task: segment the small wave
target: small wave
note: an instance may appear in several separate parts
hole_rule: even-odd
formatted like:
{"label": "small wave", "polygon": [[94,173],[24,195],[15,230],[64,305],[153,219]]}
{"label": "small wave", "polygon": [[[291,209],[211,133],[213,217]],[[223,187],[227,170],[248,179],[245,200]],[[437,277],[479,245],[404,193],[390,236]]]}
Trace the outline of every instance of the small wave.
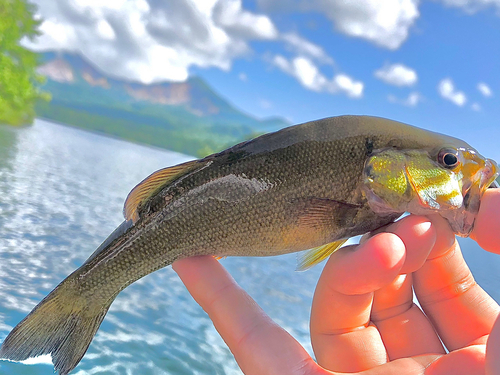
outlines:
{"label": "small wave", "polygon": [[26,360],[21,361],[17,361],[6,359],[2,359],[2,361],[17,363],[21,363],[27,365],[35,365],[42,364],[49,365],[53,366],[51,354],[46,354],[48,355],[43,355],[26,359]]}

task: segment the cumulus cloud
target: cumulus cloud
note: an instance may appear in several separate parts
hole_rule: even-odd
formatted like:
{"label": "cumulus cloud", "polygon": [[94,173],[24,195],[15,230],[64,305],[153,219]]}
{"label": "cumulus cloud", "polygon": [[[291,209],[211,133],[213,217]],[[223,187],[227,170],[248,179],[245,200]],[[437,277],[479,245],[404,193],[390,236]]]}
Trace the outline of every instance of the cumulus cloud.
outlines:
{"label": "cumulus cloud", "polygon": [[249,42],[253,40],[276,40],[279,36],[279,32],[269,17],[243,9],[241,0],[171,0],[163,2],[156,0],[109,0],[105,1],[87,0],[58,0],[50,1],[34,0],[38,7],[38,13],[45,20],[40,27],[42,35],[33,42],[24,41],[28,47],[38,51],[51,50],[63,50],[80,53],[107,74],[141,81],[146,83],[164,80],[182,81],[187,78],[190,66],[213,67],[228,70],[231,66],[232,60],[250,52]]}
{"label": "cumulus cloud", "polygon": [[423,96],[417,92],[412,92],[414,93],[410,93],[408,97],[404,102],[404,104],[410,106],[414,107],[415,106],[423,100]]}
{"label": "cumulus cloud", "polygon": [[500,0],[441,0],[446,6],[462,8],[466,12],[472,14],[489,7],[494,7],[498,10],[498,15],[500,15]]}
{"label": "cumulus cloud", "polygon": [[418,78],[417,73],[412,69],[402,64],[396,64],[388,65],[388,64],[374,72],[375,76],[385,82],[392,85],[399,86],[412,86],[417,82]]}
{"label": "cumulus cloud", "polygon": [[352,0],[348,1],[328,0],[258,0],[259,6],[264,10],[279,12],[290,12],[294,11],[309,12],[315,12],[323,14],[330,19],[337,30],[347,35],[362,38],[381,46],[393,50],[399,48],[407,38],[411,27],[419,16],[418,6],[419,0]]}
{"label": "cumulus cloud", "polygon": [[323,48],[307,40],[296,33],[285,33],[281,36],[289,50],[299,55],[304,55],[316,60],[321,63],[329,64],[333,64],[333,59],[324,52]]}
{"label": "cumulus cloud", "polygon": [[467,101],[466,95],[463,92],[456,89],[453,82],[450,78],[446,78],[441,80],[438,86],[438,91],[442,97],[452,102],[458,106],[463,106]]}
{"label": "cumulus cloud", "polygon": [[424,98],[420,93],[416,92],[411,92],[408,96],[408,97],[404,99],[400,99],[394,96],[395,95],[390,95],[388,96],[388,100],[393,103],[396,103],[404,105],[410,107],[415,107],[421,102],[425,99]]}
{"label": "cumulus cloud", "polygon": [[[278,36],[278,32],[270,18],[264,15],[258,15],[242,9],[242,4],[241,0],[218,0],[213,8],[213,20],[216,25],[222,28],[232,36],[238,36],[244,39],[274,39]],[[202,4],[207,1],[199,0],[194,4]]]}
{"label": "cumulus cloud", "polygon": [[478,83],[477,88],[485,97],[490,97],[493,95],[492,91],[488,85],[482,82],[480,83]]}
{"label": "cumulus cloud", "polygon": [[306,88],[313,91],[320,92],[338,93],[342,92],[353,98],[361,98],[364,86],[362,82],[356,81],[347,75],[343,74],[337,74],[331,79],[326,78],[319,70],[317,66],[307,57],[300,56],[289,60],[281,55],[277,55],[273,57],[272,63],[284,72],[294,77]]}

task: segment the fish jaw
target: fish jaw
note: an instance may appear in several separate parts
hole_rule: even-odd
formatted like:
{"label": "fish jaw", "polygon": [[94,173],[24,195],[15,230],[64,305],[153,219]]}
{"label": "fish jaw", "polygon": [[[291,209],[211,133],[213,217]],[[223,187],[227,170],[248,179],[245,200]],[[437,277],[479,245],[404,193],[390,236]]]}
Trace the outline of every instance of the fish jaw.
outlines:
{"label": "fish jaw", "polygon": [[481,188],[484,192],[488,188],[495,184],[495,187],[498,187],[498,182],[497,184],[496,179],[500,174],[500,169],[495,161],[491,159],[486,159],[485,168],[482,173],[481,178]]}
{"label": "fish jaw", "polygon": [[459,236],[466,237],[471,233],[484,191],[494,182],[500,171],[496,162],[483,157],[472,148],[456,148],[459,164],[454,168],[444,168],[435,160],[439,152],[422,150],[396,150],[392,149],[376,150],[371,157],[367,159],[365,165],[362,190],[372,210],[379,215],[384,216],[396,212],[407,212],[418,215],[439,214],[446,219],[454,232]]}
{"label": "fish jaw", "polygon": [[475,219],[480,207],[481,198],[484,193],[494,182],[500,171],[496,162],[491,159],[481,159],[480,155],[474,162],[477,163],[477,172],[471,176],[470,184],[464,184],[463,194],[464,198],[464,203],[459,209],[452,211],[446,211],[441,214],[448,222],[454,232],[461,237],[468,237],[474,228]]}

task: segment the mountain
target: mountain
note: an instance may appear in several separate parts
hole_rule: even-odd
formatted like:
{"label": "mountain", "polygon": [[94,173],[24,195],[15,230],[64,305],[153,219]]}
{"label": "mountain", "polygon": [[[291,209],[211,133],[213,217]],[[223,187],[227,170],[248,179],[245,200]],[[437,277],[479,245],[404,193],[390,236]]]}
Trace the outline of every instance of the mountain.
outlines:
{"label": "mountain", "polygon": [[162,82],[148,85],[129,81],[105,75],[77,54],[47,52],[41,55],[43,63],[37,71],[48,79],[42,89],[52,94],[52,101],[48,103],[43,102],[37,103],[37,112],[38,116],[133,141],[148,144],[198,156],[202,156],[225,148],[233,144],[263,133],[276,130],[289,125],[284,119],[278,118],[258,119],[239,110],[219,95],[204,81],[198,77],[193,77],[184,82]]}

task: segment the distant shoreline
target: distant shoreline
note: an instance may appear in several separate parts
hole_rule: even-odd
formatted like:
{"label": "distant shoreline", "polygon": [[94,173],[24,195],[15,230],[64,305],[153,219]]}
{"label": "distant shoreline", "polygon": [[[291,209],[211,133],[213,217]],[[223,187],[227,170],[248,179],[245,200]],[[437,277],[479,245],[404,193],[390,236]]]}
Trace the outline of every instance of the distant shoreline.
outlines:
{"label": "distant shoreline", "polygon": [[[162,151],[166,151],[185,156],[189,158],[195,159],[198,157],[162,147],[153,145],[146,143],[127,139],[111,134],[97,130],[93,130],[65,123],[45,117],[37,116],[34,121],[40,120],[66,127],[76,129],[93,134],[103,136],[109,138],[143,146],[153,149]],[[33,125],[26,125],[19,127],[13,127],[15,128],[28,127]]]}

